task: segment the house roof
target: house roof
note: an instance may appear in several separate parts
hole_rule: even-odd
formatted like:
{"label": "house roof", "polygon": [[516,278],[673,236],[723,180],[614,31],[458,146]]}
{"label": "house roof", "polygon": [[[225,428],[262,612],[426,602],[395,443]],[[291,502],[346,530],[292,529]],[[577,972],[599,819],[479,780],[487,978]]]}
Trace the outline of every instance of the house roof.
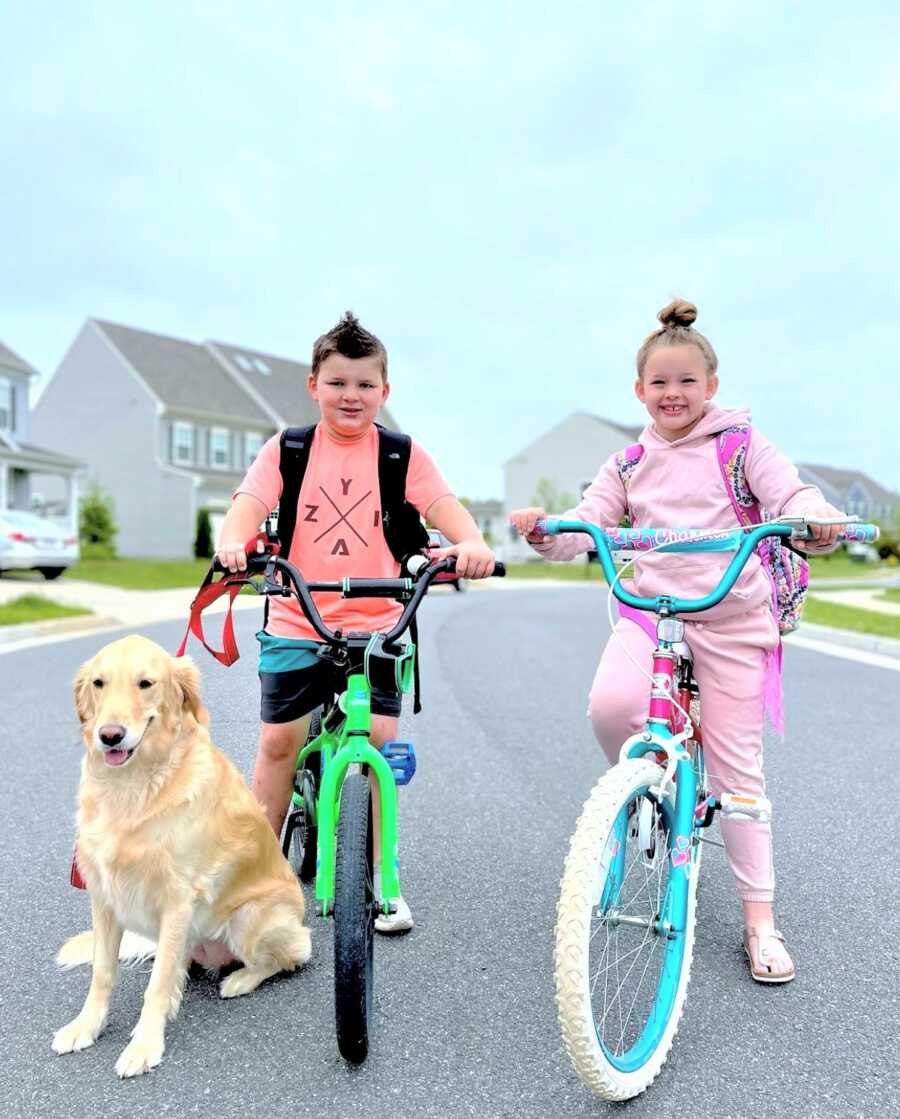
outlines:
{"label": "house roof", "polygon": [[273,426],[270,416],[239,386],[222,365],[206,348],[186,340],[158,334],[101,320],[93,320],[96,326],[143,380],[151,391],[167,409],[209,414],[210,418],[236,419],[261,425],[266,428]]}
{"label": "house roof", "polygon": [[[305,390],[311,365],[257,350],[216,341],[208,341],[208,350],[227,362],[236,377],[261,404],[272,413],[272,422],[277,426],[298,426],[316,423],[319,419],[318,407]],[[378,420],[387,427],[396,429],[396,424],[388,410],[383,407]]]}
{"label": "house roof", "polygon": [[0,366],[12,369],[32,375],[37,375],[38,371],[12,350],[0,342]]}
{"label": "house roof", "polygon": [[874,498],[884,504],[900,504],[900,494],[887,489],[862,472],[853,470],[808,463],[797,463],[798,469],[802,477],[806,471],[816,476],[840,493],[844,493],[855,485],[861,486]]}
{"label": "house roof", "polygon": [[32,444],[23,442],[15,439],[7,433],[0,432],[0,457],[5,459],[11,457],[14,461],[19,460],[27,466],[38,464],[72,470],[77,470],[85,465],[82,461]]}

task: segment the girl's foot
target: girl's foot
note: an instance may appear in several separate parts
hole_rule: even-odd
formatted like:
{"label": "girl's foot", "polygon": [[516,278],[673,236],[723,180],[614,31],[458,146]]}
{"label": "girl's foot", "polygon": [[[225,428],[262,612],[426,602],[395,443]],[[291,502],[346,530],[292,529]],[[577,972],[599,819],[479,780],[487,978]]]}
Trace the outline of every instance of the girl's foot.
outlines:
{"label": "girl's foot", "polygon": [[784,936],[774,927],[764,927],[760,928],[748,925],[745,929],[743,938],[744,948],[750,962],[751,977],[757,982],[772,984],[786,983],[794,979],[796,974],[793,962],[784,944]]}

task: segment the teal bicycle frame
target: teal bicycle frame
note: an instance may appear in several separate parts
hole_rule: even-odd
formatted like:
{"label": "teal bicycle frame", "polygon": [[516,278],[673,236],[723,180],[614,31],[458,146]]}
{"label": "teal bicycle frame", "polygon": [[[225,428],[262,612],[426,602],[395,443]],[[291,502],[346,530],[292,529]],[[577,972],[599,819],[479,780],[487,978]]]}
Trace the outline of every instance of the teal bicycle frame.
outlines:
{"label": "teal bicycle frame", "polygon": [[[381,752],[370,744],[371,714],[371,688],[364,674],[353,674],[348,677],[346,691],[339,697],[338,704],[345,717],[336,730],[324,729],[319,735],[300,750],[295,769],[301,770],[312,753],[321,755],[321,783],[316,807],[318,836],[315,892],[318,909],[323,917],[330,916],[334,907],[335,843],[340,806],[341,787],[350,765],[367,765],[376,776],[380,808],[380,865],[382,897],[377,902],[384,913],[389,913],[391,904],[399,899],[401,893],[399,878],[397,786],[393,772]],[[292,800],[296,806],[304,804],[301,795],[295,791]]]}
{"label": "teal bicycle frame", "polygon": [[[670,1018],[683,968],[695,834],[709,822],[708,808],[716,806],[712,797],[698,807],[698,770],[703,766],[699,746],[695,760],[684,745],[688,734],[674,735],[669,725],[672,707],[675,640],[669,640],[658,625],[657,647],[654,652],[650,713],[644,729],[623,744],[621,757],[634,758],[663,753],[668,761],[661,784],[643,792],[655,797],[670,839],[671,870],[654,931],[666,940],[663,962],[654,1001],[640,1035],[625,1053],[615,1054],[600,1040],[609,1061],[620,1071],[627,1074],[641,1068],[654,1053]],[[540,525],[548,535],[569,532],[587,533],[593,538],[601,567],[617,599],[638,610],[652,611],[661,619],[682,613],[696,613],[718,604],[730,591],[761,538],[773,535],[790,538],[793,528],[768,523],[746,532],[715,533],[711,540],[690,539],[690,530],[684,530],[685,539],[661,546],[658,551],[737,551],[715,588],[707,597],[686,600],[673,596],[644,597],[631,593],[618,582],[608,534],[594,524],[549,518]],[[604,858],[607,874],[598,907],[602,915],[614,914],[625,873],[627,814],[624,808],[614,825]],[[657,547],[656,537],[635,530],[621,531],[628,543],[646,548]],[[664,792],[675,777],[675,806]]]}

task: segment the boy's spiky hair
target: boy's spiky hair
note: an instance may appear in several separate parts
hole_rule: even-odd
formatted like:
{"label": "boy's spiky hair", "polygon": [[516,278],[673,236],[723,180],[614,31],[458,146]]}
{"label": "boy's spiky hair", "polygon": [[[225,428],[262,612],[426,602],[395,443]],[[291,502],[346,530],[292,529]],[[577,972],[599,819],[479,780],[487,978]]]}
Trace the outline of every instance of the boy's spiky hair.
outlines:
{"label": "boy's spiky hair", "polygon": [[313,346],[312,365],[312,377],[317,377],[321,365],[330,355],[337,353],[352,359],[375,356],[381,359],[383,381],[387,383],[387,352],[381,341],[373,334],[363,328],[353,312],[348,310],[333,328],[318,338]]}

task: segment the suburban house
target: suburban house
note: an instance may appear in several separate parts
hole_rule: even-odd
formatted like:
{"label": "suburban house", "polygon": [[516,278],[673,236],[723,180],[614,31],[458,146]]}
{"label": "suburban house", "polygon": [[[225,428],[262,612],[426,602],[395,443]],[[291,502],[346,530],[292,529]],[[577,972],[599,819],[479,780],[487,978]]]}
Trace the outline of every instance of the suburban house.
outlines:
{"label": "suburban house", "polygon": [[[622,425],[587,412],[577,412],[570,415],[538,438],[504,464],[504,522],[512,510],[539,503],[547,505],[546,501],[537,501],[540,494],[552,494],[561,499],[568,498],[574,505],[595,476],[600,466],[609,456],[635,441],[644,427]],[[535,554],[506,522],[502,527],[506,542],[503,548],[504,558],[509,561],[535,558]],[[562,502],[559,507],[548,511],[563,512]]]}
{"label": "suburban house", "polygon": [[[578,412],[570,415],[504,464],[505,522],[511,510],[537,504],[547,505],[546,496],[562,498],[550,512],[561,512],[579,499],[603,462],[611,455],[637,440],[644,427],[622,425],[588,413]],[[819,487],[828,501],[845,512],[858,515],[863,520],[890,521],[900,513],[900,495],[886,489],[861,472],[819,465],[800,463],[798,468],[803,479]],[[511,561],[537,558],[509,525],[504,525],[503,546],[504,557]]]}
{"label": "suburban house", "polygon": [[[64,447],[88,465],[91,479],[113,498],[118,529],[117,550],[123,555],[181,559],[192,554],[198,508],[210,509],[214,535],[244,473],[265,441],[280,428],[317,422],[319,412],[305,390],[310,366],[243,347],[216,342],[197,343],[90,318],[76,337],[33,411],[33,429],[45,442]],[[378,419],[388,427],[397,427],[385,408]]]}
{"label": "suburban house", "polygon": [[900,515],[900,495],[884,488],[864,473],[815,464],[799,463],[798,468],[804,480],[818,486],[827,500],[841,511],[859,516],[862,520],[889,523]]}
{"label": "suburban house", "polygon": [[[31,414],[29,410],[29,388],[32,378],[38,375],[37,370],[0,341],[0,512],[6,509],[34,512],[50,517],[78,536],[78,498],[79,476],[84,464],[73,458],[31,443]],[[57,501],[49,505],[44,496],[51,490],[57,494]]]}

